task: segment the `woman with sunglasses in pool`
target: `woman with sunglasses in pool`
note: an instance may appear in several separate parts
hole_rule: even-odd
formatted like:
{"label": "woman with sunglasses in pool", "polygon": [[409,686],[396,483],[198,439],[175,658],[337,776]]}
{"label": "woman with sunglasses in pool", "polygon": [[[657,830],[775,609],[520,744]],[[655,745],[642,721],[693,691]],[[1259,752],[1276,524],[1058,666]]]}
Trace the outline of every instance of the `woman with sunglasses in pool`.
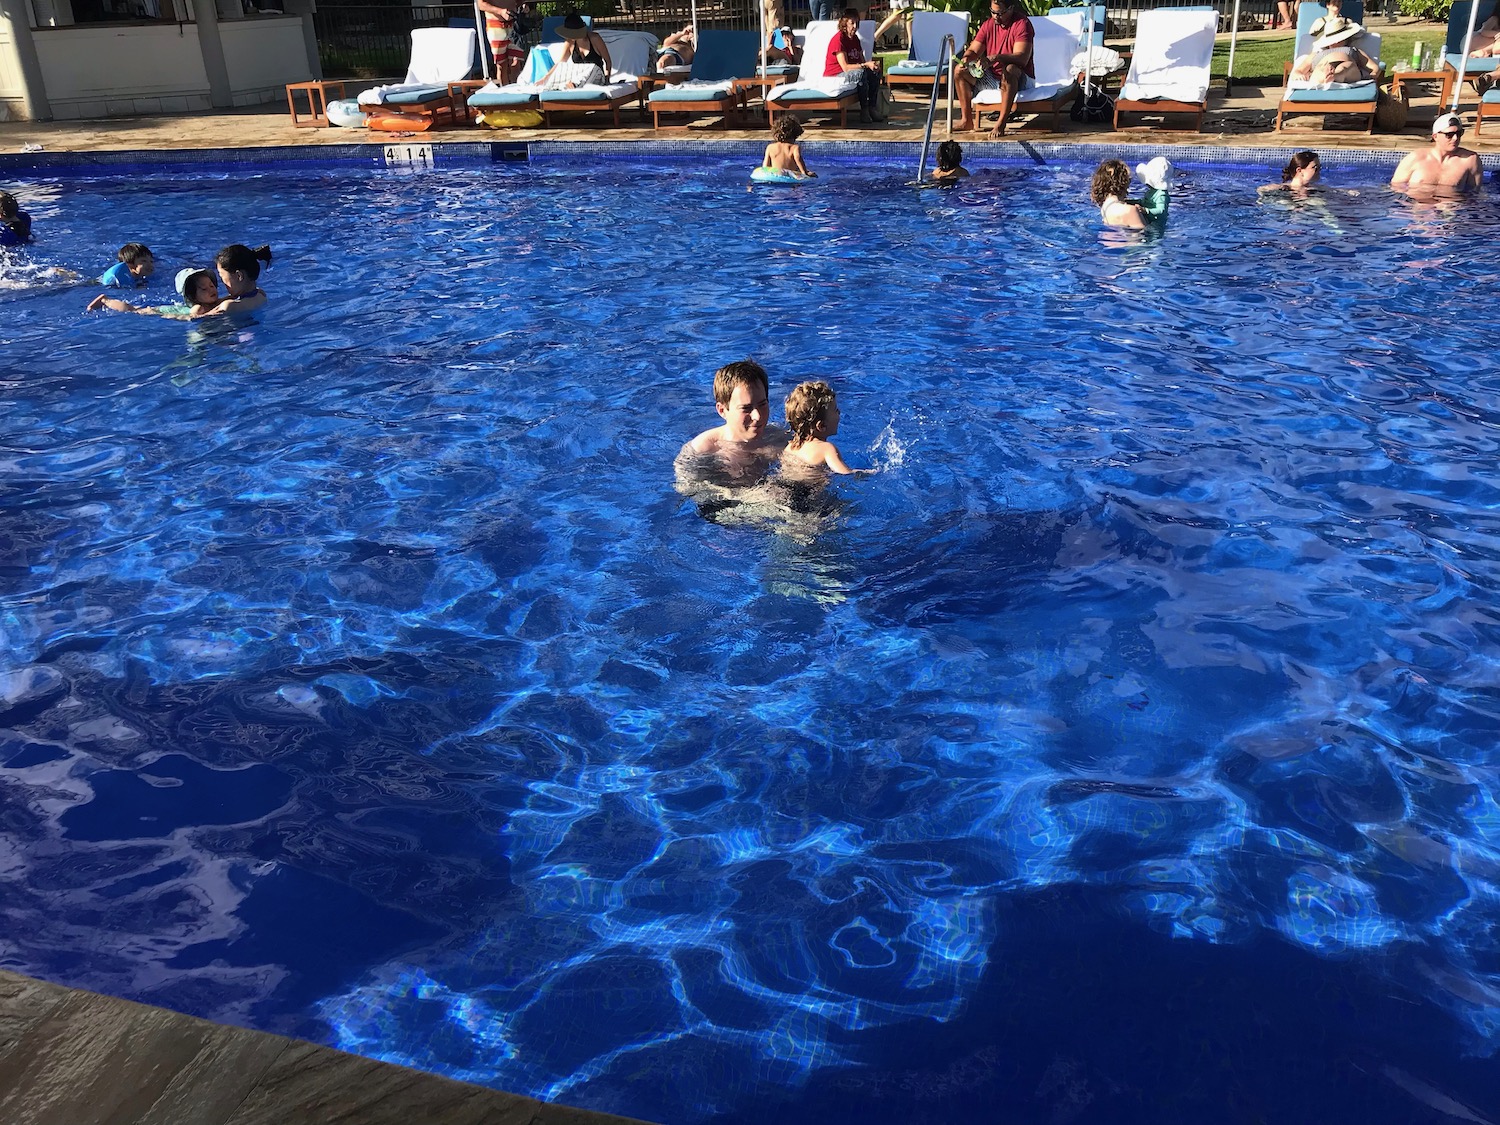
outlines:
{"label": "woman with sunglasses in pool", "polygon": [[1477,153],[1462,147],[1463,123],[1456,113],[1444,113],[1435,120],[1432,127],[1433,142],[1431,146],[1408,154],[1401,162],[1390,181],[1393,188],[1415,194],[1428,195],[1467,191],[1478,187],[1482,181],[1482,168]]}

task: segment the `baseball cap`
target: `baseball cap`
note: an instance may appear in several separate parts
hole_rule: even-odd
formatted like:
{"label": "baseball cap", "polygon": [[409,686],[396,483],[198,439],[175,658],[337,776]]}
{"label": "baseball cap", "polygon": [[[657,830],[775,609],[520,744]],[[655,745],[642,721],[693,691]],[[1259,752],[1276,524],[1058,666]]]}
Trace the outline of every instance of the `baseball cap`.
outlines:
{"label": "baseball cap", "polygon": [[1453,128],[1463,131],[1464,127],[1462,120],[1458,114],[1450,112],[1441,114],[1434,120],[1431,131],[1434,136]]}

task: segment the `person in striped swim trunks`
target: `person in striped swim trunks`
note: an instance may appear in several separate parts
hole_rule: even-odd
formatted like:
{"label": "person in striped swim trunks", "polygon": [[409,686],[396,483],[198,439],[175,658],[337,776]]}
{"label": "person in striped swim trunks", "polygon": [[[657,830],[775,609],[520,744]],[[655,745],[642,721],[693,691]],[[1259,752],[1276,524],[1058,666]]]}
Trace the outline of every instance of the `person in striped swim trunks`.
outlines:
{"label": "person in striped swim trunks", "polygon": [[525,53],[517,40],[517,0],[476,0],[478,8],[484,13],[486,30],[496,71],[496,81],[502,85],[510,83],[514,75],[524,61]]}

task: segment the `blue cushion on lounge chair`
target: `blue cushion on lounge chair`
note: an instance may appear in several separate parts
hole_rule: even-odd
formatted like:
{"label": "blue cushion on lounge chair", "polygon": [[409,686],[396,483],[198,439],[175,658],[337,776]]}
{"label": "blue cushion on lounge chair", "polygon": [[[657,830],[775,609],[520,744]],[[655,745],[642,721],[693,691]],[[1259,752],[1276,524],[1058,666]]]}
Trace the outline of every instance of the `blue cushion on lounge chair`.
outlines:
{"label": "blue cushion on lounge chair", "polygon": [[795,74],[800,70],[799,64],[782,62],[763,65],[758,71],[758,75],[773,76]]}
{"label": "blue cushion on lounge chair", "polygon": [[[1494,57],[1480,58],[1469,57],[1463,70],[1470,74],[1490,72],[1500,65],[1500,60]],[[1460,69],[1461,55],[1456,52],[1444,55],[1444,60],[1448,66],[1456,71]]]}
{"label": "blue cushion on lounge chair", "polygon": [[733,92],[721,86],[717,87],[675,85],[653,91],[648,98],[649,103],[724,101],[730,100]]}
{"label": "blue cushion on lounge chair", "polygon": [[798,102],[831,101],[857,97],[857,90],[851,90],[845,94],[837,96],[831,95],[823,91],[815,89],[787,89],[785,93],[779,95],[776,99],[777,104],[782,105]]}
{"label": "blue cushion on lounge chair", "polygon": [[501,88],[494,90],[481,89],[469,97],[468,105],[475,108],[500,108],[533,105],[537,99],[537,92]]}
{"label": "blue cushion on lounge chair", "polygon": [[1298,89],[1290,90],[1285,93],[1285,100],[1289,102],[1305,102],[1322,103],[1331,102],[1370,103],[1376,100],[1376,87],[1373,80],[1360,83],[1344,88],[1318,89]]}
{"label": "blue cushion on lounge chair", "polygon": [[1481,100],[1484,104],[1500,104],[1500,87],[1496,87],[1487,91],[1483,96]]}
{"label": "blue cushion on lounge chair", "polygon": [[396,106],[423,105],[448,99],[448,88],[444,86],[426,86],[414,89],[393,92],[386,95],[382,104]]}
{"label": "blue cushion on lounge chair", "polygon": [[898,76],[936,76],[938,69],[937,64],[922,64],[914,65],[908,61],[903,60],[891,67],[888,73]]}
{"label": "blue cushion on lounge chair", "polygon": [[610,95],[597,88],[576,88],[544,91],[539,95],[543,102],[576,102],[609,101]]}

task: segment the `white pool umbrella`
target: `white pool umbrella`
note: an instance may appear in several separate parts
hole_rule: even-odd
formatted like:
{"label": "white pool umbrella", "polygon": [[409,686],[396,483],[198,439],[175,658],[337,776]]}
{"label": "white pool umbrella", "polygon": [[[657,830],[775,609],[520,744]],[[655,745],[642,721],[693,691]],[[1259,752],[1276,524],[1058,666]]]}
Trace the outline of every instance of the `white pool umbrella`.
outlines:
{"label": "white pool umbrella", "polygon": [[764,49],[767,42],[767,31],[765,23],[765,8],[761,0],[755,0],[758,13],[758,21],[760,40],[760,44],[757,48],[758,72],[762,80],[762,101],[769,114],[768,105],[766,99],[769,87],[766,69],[768,62]]}
{"label": "white pool umbrella", "polygon": [[1231,36],[1226,73],[1226,93],[1232,92],[1233,72],[1237,40],[1238,27],[1240,20],[1240,0],[1235,0],[1232,17]]}
{"label": "white pool umbrella", "polygon": [[485,49],[484,44],[488,43],[487,30],[481,11],[476,1],[474,5],[474,11],[477,31],[481,45],[479,51],[483,76],[487,79],[491,79],[490,58],[489,52]]}
{"label": "white pool umbrella", "polygon": [[1459,78],[1454,84],[1453,99],[1449,110],[1456,113],[1462,91],[1465,69],[1475,28],[1478,6],[1478,0],[1471,0],[1468,15],[1468,22],[1464,39],[1461,57],[1458,68]]}
{"label": "white pool umbrella", "polygon": [[1086,59],[1084,96],[1086,106],[1092,91],[1092,71],[1094,54],[1095,10],[1094,0],[1086,0]]}

